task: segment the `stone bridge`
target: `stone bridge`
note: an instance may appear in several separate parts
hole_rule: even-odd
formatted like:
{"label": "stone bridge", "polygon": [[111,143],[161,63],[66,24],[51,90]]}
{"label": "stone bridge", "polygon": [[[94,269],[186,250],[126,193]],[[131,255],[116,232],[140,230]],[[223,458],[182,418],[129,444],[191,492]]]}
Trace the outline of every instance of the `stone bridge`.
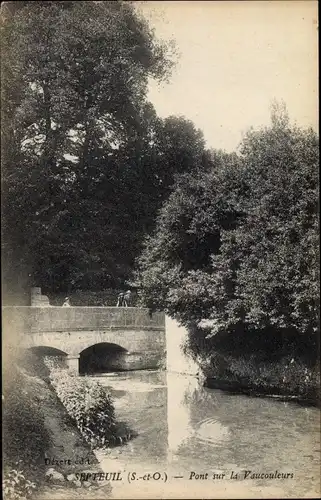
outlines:
{"label": "stone bridge", "polygon": [[164,363],[166,355],[165,326],[165,316],[161,313],[156,313],[150,316],[147,309],[130,307],[126,308],[106,307],[17,307],[3,307],[2,311],[3,319],[3,334],[5,338],[14,338],[21,348],[32,349],[44,355],[50,355],[63,356],[71,370],[78,372],[90,371],[90,367],[103,371],[148,369],[157,368]]}

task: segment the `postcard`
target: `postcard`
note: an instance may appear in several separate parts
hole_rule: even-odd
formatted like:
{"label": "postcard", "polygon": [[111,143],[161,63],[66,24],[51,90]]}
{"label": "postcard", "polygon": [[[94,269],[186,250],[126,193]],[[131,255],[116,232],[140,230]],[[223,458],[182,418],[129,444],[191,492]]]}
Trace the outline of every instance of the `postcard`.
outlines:
{"label": "postcard", "polygon": [[320,488],[319,187],[317,1],[39,1],[1,3],[2,214],[3,482],[4,500],[140,499],[319,498]]}

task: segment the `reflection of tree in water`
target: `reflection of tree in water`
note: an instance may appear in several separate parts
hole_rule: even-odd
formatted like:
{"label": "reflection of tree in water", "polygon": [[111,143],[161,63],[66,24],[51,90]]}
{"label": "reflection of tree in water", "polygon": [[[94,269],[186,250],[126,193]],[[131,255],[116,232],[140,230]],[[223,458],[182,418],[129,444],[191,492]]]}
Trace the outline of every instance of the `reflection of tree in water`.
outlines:
{"label": "reflection of tree in water", "polygon": [[141,373],[137,372],[126,376],[123,380],[120,374],[119,384],[116,382],[113,387],[113,392],[121,390],[125,387],[126,394],[118,401],[119,405],[116,404],[116,417],[127,424],[135,435],[135,439],[130,442],[129,448],[125,447],[121,453],[139,454],[140,460],[146,460],[150,461],[151,457],[161,460],[165,459],[167,455],[167,434],[168,430],[167,421],[167,392],[165,387],[152,386],[153,381],[159,382],[159,375],[154,373]]}
{"label": "reflection of tree in water", "polygon": [[[215,446],[219,451],[218,461],[229,463],[236,463],[247,468],[256,466],[259,462],[269,467],[275,466],[282,467],[282,463],[286,463],[286,456],[283,450],[287,442],[290,447],[298,447],[294,440],[303,441],[307,439],[306,432],[302,433],[299,427],[294,429],[288,426],[289,422],[301,420],[302,429],[310,429],[313,418],[309,411],[303,411],[293,403],[286,406],[283,402],[266,398],[251,397],[240,394],[232,394],[225,392],[201,387],[185,392],[183,401],[188,409],[190,426],[195,430],[194,436],[197,441],[193,444],[184,443],[180,448],[180,453],[187,453],[188,445],[191,449],[189,454],[196,457],[204,442],[206,446]],[[284,442],[281,450],[273,437],[277,431],[277,436],[281,436]],[[302,443],[302,447],[306,449],[306,442]],[[278,449],[278,456],[275,455],[275,449]],[[255,434],[255,442],[252,440]]]}
{"label": "reflection of tree in water", "polygon": [[[192,471],[196,464],[202,464],[203,470],[214,465],[216,470],[249,470],[284,470],[284,465],[296,471],[303,471],[307,466],[307,459],[303,456],[309,454],[317,461],[316,450],[319,446],[318,439],[313,432],[318,417],[316,408],[302,408],[293,403],[285,403],[267,398],[250,397],[245,395],[228,393],[203,387],[186,386],[184,380],[181,386],[182,392],[178,394],[176,386],[178,410],[174,407],[170,410],[180,416],[180,406],[184,407],[184,418],[177,423],[180,436],[175,436],[175,427],[171,429],[174,435],[172,440],[175,459]],[[306,449],[306,453],[297,452]],[[316,461],[309,466],[317,465]]]}
{"label": "reflection of tree in water", "polygon": [[197,406],[200,404],[205,404],[208,400],[212,405],[215,400],[215,394],[211,393],[210,393],[204,388],[200,385],[200,386],[191,390],[186,390],[185,394],[184,392],[183,404],[187,406]]}
{"label": "reflection of tree in water", "polygon": [[199,424],[202,421],[212,417],[218,422],[220,421],[220,417],[222,417],[221,426],[226,427],[226,403],[225,399],[229,396],[220,392],[205,388],[199,385],[199,387],[186,391],[183,399],[183,403],[189,410],[190,425],[197,428]]}

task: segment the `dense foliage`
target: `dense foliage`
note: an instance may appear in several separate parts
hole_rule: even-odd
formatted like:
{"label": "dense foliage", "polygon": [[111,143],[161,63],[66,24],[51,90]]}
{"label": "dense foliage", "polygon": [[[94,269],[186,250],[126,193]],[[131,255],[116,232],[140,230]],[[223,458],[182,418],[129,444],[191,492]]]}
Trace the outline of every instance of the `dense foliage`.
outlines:
{"label": "dense foliage", "polygon": [[117,438],[117,431],[114,408],[112,400],[106,389],[97,382],[89,381],[85,378],[73,375],[67,370],[56,365],[49,357],[45,362],[50,371],[50,380],[59,398],[65,407],[69,415],[75,422],[86,442],[94,448],[106,447],[116,442]]}
{"label": "dense foliage", "polygon": [[159,80],[168,78],[176,55],[172,45],[158,41],[144,19],[140,17],[131,2],[40,1],[36,2],[6,2],[2,11],[2,124],[3,254],[4,280],[10,290],[23,283],[27,286],[42,286],[43,290],[62,291],[69,289],[99,289],[121,285],[128,276],[141,247],[142,235],[153,226],[156,213],[167,195],[177,172],[192,171],[204,155],[204,138],[191,122],[181,117],[158,118],[146,96],[150,77]]}
{"label": "dense foliage", "polygon": [[145,304],[152,308],[162,308],[196,332],[195,337],[202,335],[208,339],[219,333],[253,331],[283,331],[314,336],[318,327],[318,160],[318,137],[313,130],[303,130],[290,124],[285,110],[278,104],[272,111],[272,126],[258,130],[250,130],[244,138],[238,155],[215,154],[213,160],[215,166],[207,171],[201,170],[196,174],[182,176],[161,211],[154,234],[146,240],[144,252],[139,260],[140,276]]}

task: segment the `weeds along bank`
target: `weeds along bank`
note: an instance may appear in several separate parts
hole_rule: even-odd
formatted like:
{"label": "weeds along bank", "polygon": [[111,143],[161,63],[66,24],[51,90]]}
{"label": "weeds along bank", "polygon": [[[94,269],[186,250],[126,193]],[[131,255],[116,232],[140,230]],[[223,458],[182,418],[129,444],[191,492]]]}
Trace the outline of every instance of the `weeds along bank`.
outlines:
{"label": "weeds along bank", "polygon": [[45,364],[49,371],[49,380],[55,390],[57,395],[88,445],[93,449],[104,448],[121,444],[132,437],[132,433],[129,429],[119,426],[116,420],[114,407],[112,399],[106,388],[97,382],[88,377],[80,377],[73,374],[60,365],[58,361],[46,357]]}
{"label": "weeds along bank", "polygon": [[318,343],[312,339],[303,340],[295,337],[281,338],[278,333],[268,332],[254,335],[248,332],[238,336],[228,335],[222,335],[208,341],[204,338],[201,347],[198,332],[191,332],[187,343],[186,350],[192,349],[197,358],[206,387],[224,389],[260,395],[276,395],[287,398],[300,400],[315,405],[320,405],[320,365],[318,359]]}
{"label": "weeds along bank", "polygon": [[[67,370],[61,368],[51,361],[44,363],[40,360],[24,353],[24,358],[7,361],[4,366],[3,405],[4,412],[3,433],[4,472],[3,481],[4,498],[10,500],[33,499],[46,493],[49,498],[55,488],[63,492],[65,499],[74,494],[73,489],[82,498],[93,493],[98,484],[77,480],[77,473],[90,470],[97,472],[100,468],[94,453],[95,449],[120,444],[131,437],[130,430],[119,427],[116,421],[113,403],[110,396],[105,389],[96,382],[83,378],[71,376]],[[100,494],[104,493],[104,498],[110,496],[111,488],[109,483],[104,484],[100,483],[99,488]],[[64,463],[58,464],[50,461],[52,457],[63,459]]]}
{"label": "weeds along bank", "polygon": [[203,361],[202,366],[206,380],[205,385],[210,388],[218,388],[235,390],[239,390],[243,392],[261,395],[275,395],[292,399],[292,398],[318,405],[319,405],[320,371],[318,367],[308,367],[299,359],[288,356],[281,359],[276,363],[269,362],[268,360],[259,360],[257,355],[235,357],[230,354],[213,353],[211,357]]}

